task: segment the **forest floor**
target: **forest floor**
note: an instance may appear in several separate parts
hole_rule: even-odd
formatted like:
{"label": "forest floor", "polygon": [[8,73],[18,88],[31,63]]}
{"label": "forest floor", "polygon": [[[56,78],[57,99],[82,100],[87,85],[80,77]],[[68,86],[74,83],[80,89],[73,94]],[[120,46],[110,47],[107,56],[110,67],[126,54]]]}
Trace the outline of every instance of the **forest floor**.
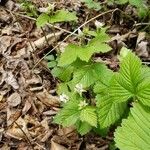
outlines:
{"label": "forest floor", "polygon": [[[150,65],[150,18],[139,19],[136,9],[130,5],[127,4],[123,5],[109,5],[104,1],[98,1],[103,4],[104,9],[96,10],[88,8],[85,4],[77,0],[64,0],[50,1],[55,10],[64,9],[76,12],[78,19],[78,23],[64,23],[48,24],[41,28],[37,28],[36,24],[36,20],[34,16],[27,14],[27,9],[26,11],[21,8],[21,3],[13,0],[8,0],[7,4],[3,4],[3,0],[0,3],[0,150],[50,150],[101,150],[116,149],[113,145],[113,127],[112,129],[107,137],[102,137],[92,132],[84,136],[79,135],[73,127],[64,128],[52,122],[54,115],[60,110],[60,102],[59,97],[56,92],[58,79],[52,76],[51,71],[47,66],[47,62],[44,58],[45,55],[52,50],[52,52],[55,56],[60,47],[62,49],[67,43],[75,43],[77,40],[80,25],[81,26],[80,31],[85,26],[95,30],[95,21],[101,22],[108,27],[107,33],[111,36],[111,40],[109,44],[113,50],[105,54],[95,55],[96,59],[105,62],[111,69],[116,70],[118,66],[117,54],[119,53],[121,47],[124,45],[135,52],[142,60],[144,64]],[[32,0],[33,5],[38,9],[38,14],[48,6],[47,0]],[[49,37],[45,38],[48,34]]]}

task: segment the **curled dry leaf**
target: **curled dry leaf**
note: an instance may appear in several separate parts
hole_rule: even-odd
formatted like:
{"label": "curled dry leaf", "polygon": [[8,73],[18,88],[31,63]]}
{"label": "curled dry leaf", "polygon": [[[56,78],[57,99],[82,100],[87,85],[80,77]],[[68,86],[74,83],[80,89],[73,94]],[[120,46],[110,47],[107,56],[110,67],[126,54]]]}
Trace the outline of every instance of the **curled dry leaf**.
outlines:
{"label": "curled dry leaf", "polygon": [[15,107],[21,103],[21,98],[19,94],[17,93],[13,93],[7,100],[9,106],[14,107]]}
{"label": "curled dry leaf", "polygon": [[27,100],[26,100],[25,104],[22,110],[22,114],[26,114],[31,107],[31,103]]}
{"label": "curled dry leaf", "polygon": [[7,107],[7,126],[10,126],[13,122],[19,118],[21,114],[21,110],[13,108],[11,108]]}
{"label": "curled dry leaf", "polygon": [[48,106],[59,106],[60,103],[59,98],[60,97],[50,95],[47,91],[47,90],[44,89],[42,92],[38,92],[36,95],[39,100],[44,104]]}
{"label": "curled dry leaf", "polygon": [[51,142],[51,150],[67,150],[65,147],[57,143],[55,143],[52,139]]}

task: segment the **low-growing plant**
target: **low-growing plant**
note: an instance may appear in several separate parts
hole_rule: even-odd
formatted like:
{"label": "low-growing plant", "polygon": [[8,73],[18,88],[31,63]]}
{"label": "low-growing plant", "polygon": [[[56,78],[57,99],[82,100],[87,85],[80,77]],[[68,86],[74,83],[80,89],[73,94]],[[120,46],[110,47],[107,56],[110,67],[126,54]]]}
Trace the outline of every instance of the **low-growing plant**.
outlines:
{"label": "low-growing plant", "polygon": [[90,41],[86,45],[82,44],[78,45],[70,44],[67,46],[65,50],[59,57],[57,66],[52,70],[53,75],[58,78],[59,78],[61,82],[58,86],[58,93],[60,96],[60,100],[62,103],[62,108],[54,118],[54,122],[63,126],[64,127],[75,126],[78,132],[82,135],[87,133],[92,130],[100,134],[103,134],[103,132],[108,130],[112,125],[118,126],[114,134],[115,138],[116,145],[119,149],[124,150],[130,149],[147,150],[149,149],[150,141],[150,137],[149,133],[150,129],[150,105],[149,101],[150,97],[150,70],[147,66],[143,66],[140,59],[133,53],[129,50],[125,48],[121,50],[119,58],[120,62],[120,68],[118,72],[114,72],[108,68],[105,64],[101,63],[94,62],[92,58],[93,54],[100,52],[107,52],[111,49],[105,42],[109,40],[109,36],[105,33],[106,29],[102,28],[96,32],[96,36]]}

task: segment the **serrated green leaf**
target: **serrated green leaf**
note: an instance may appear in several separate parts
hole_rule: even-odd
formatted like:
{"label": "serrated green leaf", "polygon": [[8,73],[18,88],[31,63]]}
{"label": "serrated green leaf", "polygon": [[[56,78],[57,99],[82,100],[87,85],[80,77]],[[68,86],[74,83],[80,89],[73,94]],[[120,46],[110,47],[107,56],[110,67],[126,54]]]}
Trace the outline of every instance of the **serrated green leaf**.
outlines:
{"label": "serrated green leaf", "polygon": [[94,86],[94,92],[98,94],[99,93],[108,93],[108,87],[110,86],[110,82],[112,78],[113,74],[113,73],[114,72],[109,69],[105,69],[103,73],[104,74],[101,74],[99,79]]}
{"label": "serrated green leaf", "polygon": [[115,140],[117,147],[121,150],[149,150],[150,148],[150,107],[146,107],[139,104],[140,103],[135,103],[131,109],[131,113],[127,119],[123,120],[121,127],[117,128],[116,132],[115,133]]}
{"label": "serrated green leaf", "polygon": [[96,100],[97,100],[98,114],[98,119],[100,126],[101,129],[106,128],[113,124],[121,118],[124,113],[125,109],[127,108],[127,104],[125,102],[123,103],[114,103],[112,98],[108,95],[103,96],[99,95],[97,95]]}
{"label": "serrated green leaf", "polygon": [[49,61],[55,60],[55,59],[53,55],[49,55],[44,58],[47,60],[51,60]]}
{"label": "serrated green leaf", "polygon": [[86,122],[83,122],[79,121],[76,126],[77,127],[77,131],[82,135],[84,135],[88,133],[92,128],[92,126]]}
{"label": "serrated green leaf", "polygon": [[134,95],[128,90],[128,85],[124,79],[125,78],[120,77],[120,74],[115,74],[111,82],[110,93],[109,91],[110,95],[114,101],[118,103],[118,102],[122,102],[126,101]]}
{"label": "serrated green leaf", "polygon": [[86,122],[92,126],[97,127],[97,115],[95,111],[96,111],[94,107],[88,106],[86,107],[81,110],[80,116],[80,120],[84,122],[85,121]]}
{"label": "serrated green leaf", "polygon": [[119,73],[114,76],[112,80],[110,91],[110,94],[114,101],[119,102],[127,101],[130,98],[136,95],[137,93],[137,87],[141,80],[141,63],[140,59],[131,52],[128,52],[126,56],[121,62]]}
{"label": "serrated green leaf", "polygon": [[49,17],[49,22],[51,23],[64,22],[73,21],[77,21],[78,18],[76,16],[74,12],[70,12],[67,10],[61,9],[63,10],[60,10],[56,11],[54,15],[50,16]]}
{"label": "serrated green leaf", "polygon": [[137,97],[139,101],[140,101],[145,105],[150,106],[150,76],[146,78],[144,79],[146,80],[144,80],[138,85],[137,90]]}
{"label": "serrated green leaf", "polygon": [[47,23],[49,22],[49,15],[45,13],[43,13],[37,18],[36,23],[37,27],[42,27]]}
{"label": "serrated green leaf", "polygon": [[89,65],[82,67],[82,68],[77,70],[74,74],[73,78],[72,83],[75,85],[79,83],[83,85],[83,87],[88,87],[97,81],[102,76],[104,76],[105,72],[106,69],[107,71],[107,67],[103,64],[97,63]]}
{"label": "serrated green leaf", "polygon": [[63,109],[58,112],[58,113],[54,118],[54,123],[60,124],[65,127],[67,127],[75,124],[78,119],[79,119],[80,113],[80,112],[78,108],[79,100],[75,99],[77,100],[71,99],[70,101],[65,104]]}
{"label": "serrated green leaf", "polygon": [[72,63],[79,58],[83,61],[84,61],[88,62],[91,57],[94,53],[102,52],[103,53],[110,51],[111,49],[105,42],[109,39],[110,39],[108,35],[105,33],[106,29],[104,28],[105,29],[101,29],[99,33],[97,33],[97,36],[93,39],[86,45],[80,46],[72,44],[69,44],[66,48],[64,53],[62,53],[60,59],[58,63],[59,66],[63,66],[68,65]]}
{"label": "serrated green leaf", "polygon": [[136,88],[138,84],[141,77],[141,61],[136,55],[131,52],[128,52],[127,56],[122,60],[124,61],[121,61],[120,68],[120,75],[123,80],[124,78],[124,82],[126,83],[126,89],[133,93],[136,93]]}

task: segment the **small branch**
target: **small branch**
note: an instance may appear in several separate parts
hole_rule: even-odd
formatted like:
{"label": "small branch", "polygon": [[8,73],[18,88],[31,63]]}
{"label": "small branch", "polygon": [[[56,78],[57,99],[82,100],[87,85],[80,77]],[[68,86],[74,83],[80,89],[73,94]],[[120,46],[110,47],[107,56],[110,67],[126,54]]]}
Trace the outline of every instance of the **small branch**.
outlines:
{"label": "small branch", "polygon": [[148,23],[140,23],[134,24],[135,27],[140,26],[146,26],[144,25],[150,26],[150,22]]}

